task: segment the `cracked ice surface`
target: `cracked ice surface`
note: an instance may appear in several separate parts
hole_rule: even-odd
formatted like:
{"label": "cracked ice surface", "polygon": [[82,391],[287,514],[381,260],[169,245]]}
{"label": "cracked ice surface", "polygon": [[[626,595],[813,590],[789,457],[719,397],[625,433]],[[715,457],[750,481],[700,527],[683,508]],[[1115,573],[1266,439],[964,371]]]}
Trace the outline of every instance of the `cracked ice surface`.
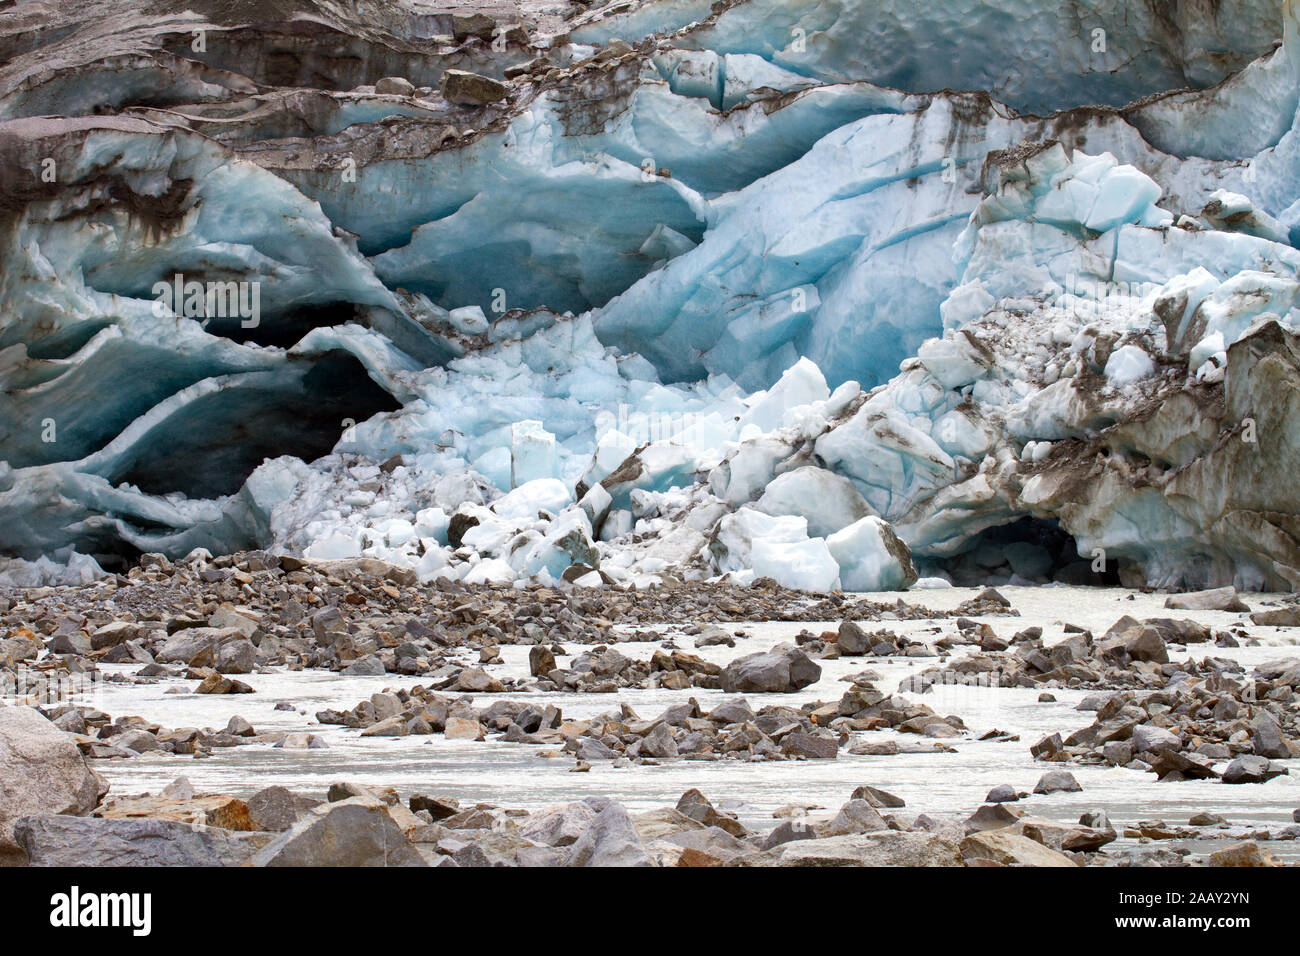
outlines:
{"label": "cracked ice surface", "polygon": [[[1296,341],[1300,51],[1296,3],[1078,4],[1077,17],[1018,0],[954,0],[942,5],[758,0],[709,7],[689,0],[649,0],[585,13],[562,29],[539,16],[500,50],[395,6],[388,18],[348,30],[338,60],[271,60],[270,49],[302,43],[272,24],[264,47],[243,23],[178,14],[214,34],[202,59],[128,12],[106,12],[98,39],[79,39],[76,15],[60,9],[73,39],[39,56],[6,33],[0,112],[7,195],[2,224],[0,575],[15,583],[84,579],[134,552],[270,547],[324,560],[373,557],[416,568],[421,578],[643,585],[677,579],[775,580],[811,590],[881,590],[962,579],[1084,581],[1097,560],[1127,584],[1295,588],[1300,581],[1300,520],[1290,494],[1300,357]],[[176,276],[257,284],[261,314],[254,324],[155,308],[153,285]],[[472,107],[449,102],[435,88],[446,69],[474,70],[506,82],[507,98]],[[313,13],[328,31],[341,23],[326,4]],[[54,180],[31,179],[46,158],[60,171]]]}

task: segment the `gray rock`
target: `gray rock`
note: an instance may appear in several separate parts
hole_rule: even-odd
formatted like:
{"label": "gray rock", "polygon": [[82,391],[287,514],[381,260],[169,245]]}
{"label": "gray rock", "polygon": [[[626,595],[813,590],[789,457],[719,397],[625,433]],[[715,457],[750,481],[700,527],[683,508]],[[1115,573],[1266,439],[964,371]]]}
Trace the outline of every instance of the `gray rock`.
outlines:
{"label": "gray rock", "polygon": [[565,867],[644,867],[653,865],[626,810],[617,802],[609,801],[596,815],[573,844],[565,859]]}
{"label": "gray rock", "polygon": [[798,649],[790,645],[779,645],[769,652],[746,655],[732,662],[723,669],[720,680],[723,691],[729,693],[794,692],[816,682],[821,677],[821,668]]}
{"label": "gray rock", "polygon": [[15,828],[15,835],[33,866],[57,867],[152,866],[212,867],[242,865],[250,859],[266,835],[237,833],[223,829],[158,819],[108,819],[41,814],[22,818]]}
{"label": "gray rock", "polygon": [[249,674],[254,670],[257,660],[257,650],[250,640],[242,638],[237,640],[233,640],[221,645],[217,653],[215,669],[224,674]]}
{"label": "gray rock", "polygon": [[844,621],[839,626],[837,634],[837,644],[842,655],[857,656],[866,654],[871,645],[870,636],[858,625],[851,621]]}
{"label": "gray rock", "polygon": [[163,664],[174,663],[195,666],[215,666],[217,650],[222,643],[229,640],[241,639],[243,635],[236,629],[224,629],[209,627],[196,627],[182,630],[168,638],[154,654],[156,661]]}
{"label": "gray rock", "polygon": [[400,77],[383,77],[375,83],[375,94],[385,94],[409,96],[414,94],[416,88],[410,81]]}
{"label": "gray rock", "polygon": [[706,715],[710,721],[716,724],[725,725],[750,721],[754,720],[756,715],[745,698],[734,698],[722,702]]}
{"label": "gray rock", "polygon": [[1166,609],[1187,610],[1216,610],[1238,612],[1250,610],[1239,598],[1235,587],[1229,586],[1215,589],[1168,596],[1164,605]]}
{"label": "gray rock", "polygon": [[384,676],[386,672],[383,662],[377,656],[372,654],[358,660],[344,668],[340,673],[344,676],[362,676],[367,677]]}
{"label": "gray rock", "polygon": [[1015,824],[1024,816],[1024,811],[1001,804],[985,804],[976,810],[964,823],[964,830],[966,834],[1001,828]]}
{"label": "gray rock", "polygon": [[948,840],[927,832],[884,831],[786,842],[763,852],[742,858],[736,862],[742,866],[779,867],[826,867],[871,866],[931,867],[962,865],[958,847]]}
{"label": "gray rock", "polygon": [[839,742],[836,738],[798,732],[791,732],[781,739],[781,752],[796,756],[802,756],[809,759],[835,759],[838,755]]}
{"label": "gray rock", "polygon": [[1275,765],[1266,757],[1255,755],[1242,755],[1232,761],[1224,771],[1222,779],[1225,784],[1242,784],[1263,783],[1272,778],[1288,773],[1285,769]]}
{"label": "gray rock", "polygon": [[1098,830],[1105,830],[1112,829],[1108,816],[1104,810],[1099,810],[1088,811],[1081,815],[1079,823],[1083,826]]}
{"label": "gray rock", "polygon": [[74,739],[35,710],[26,706],[0,704],[0,865],[22,863],[22,851],[14,838],[14,825],[20,818],[38,814],[64,814],[81,815],[91,812],[108,789],[107,783],[89,767]]}
{"label": "gray rock", "polygon": [[1033,792],[1040,794],[1049,794],[1059,792],[1080,792],[1083,788],[1069,771],[1055,770],[1043,774],[1036,785]]}
{"label": "gray rock", "polygon": [[1300,605],[1291,605],[1272,609],[1266,609],[1252,613],[1249,617],[1254,624],[1262,626],[1274,626],[1289,627],[1300,626]]}
{"label": "gray rock", "polygon": [[102,650],[117,646],[138,636],[141,629],[137,623],[122,621],[115,621],[96,629],[90,636],[90,643],[93,650]]}
{"label": "gray rock", "polygon": [[1273,759],[1288,759],[1292,757],[1291,749],[1284,737],[1276,721],[1266,712],[1260,711],[1252,724],[1251,740],[1256,755]]}
{"label": "gray rock", "polygon": [[289,829],[303,815],[320,805],[321,801],[306,797],[281,786],[272,786],[259,791],[248,799],[249,813],[255,823],[261,830],[269,832],[282,832]]}
{"label": "gray rock", "polygon": [[530,674],[535,677],[543,677],[556,668],[556,660],[553,652],[548,646],[539,644],[530,648],[529,655]]}
{"label": "gray rock", "polygon": [[178,776],[162,792],[163,797],[179,800],[192,800],[195,796],[196,790],[186,776]]}
{"label": "gray rock", "polygon": [[1147,751],[1155,752],[1168,748],[1178,749],[1182,742],[1180,737],[1167,729],[1151,724],[1141,724],[1133,729],[1132,733],[1131,742],[1133,752],[1140,753]]}
{"label": "gray rock", "polygon": [[676,757],[678,753],[677,746],[672,734],[671,728],[665,723],[660,723],[640,741],[639,755],[660,758]]}
{"label": "gray rock", "polygon": [[846,803],[832,820],[818,828],[818,837],[828,837],[871,832],[888,829],[888,825],[878,812],[867,801],[860,799],[852,799]]}
{"label": "gray rock", "polygon": [[891,793],[867,785],[863,785],[856,788],[851,795],[852,799],[865,799],[873,808],[901,808],[906,806],[905,800]]}
{"label": "gray rock", "polygon": [[991,789],[985,798],[985,802],[990,804],[1012,802],[1018,801],[1020,798],[1018,791],[1012,786],[1008,784],[1000,784]]}
{"label": "gray rock", "polygon": [[768,833],[760,848],[764,850],[769,850],[782,844],[796,840],[807,840],[818,839],[818,835],[814,827],[804,820],[800,819],[784,821]]}
{"label": "gray rock", "polygon": [[279,867],[290,866],[427,866],[426,860],[408,843],[406,835],[389,813],[384,801],[361,796],[322,805],[312,810],[256,854],[252,861],[254,865]]}
{"label": "gray rock", "polygon": [[529,817],[519,830],[520,835],[535,843],[551,847],[564,847],[572,845],[580,838],[597,814],[597,809],[582,800],[562,805]]}
{"label": "gray rock", "polygon": [[509,93],[509,87],[497,80],[471,72],[452,69],[446,69],[440,79],[440,88],[445,99],[450,103],[469,106],[482,106],[505,99]]}

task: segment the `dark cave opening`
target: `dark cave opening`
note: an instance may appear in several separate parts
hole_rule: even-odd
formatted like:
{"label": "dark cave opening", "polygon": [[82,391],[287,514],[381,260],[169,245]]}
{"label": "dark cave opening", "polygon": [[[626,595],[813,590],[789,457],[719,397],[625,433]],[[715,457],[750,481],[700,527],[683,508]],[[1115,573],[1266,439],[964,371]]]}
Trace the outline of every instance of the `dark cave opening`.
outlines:
{"label": "dark cave opening", "polygon": [[304,306],[277,314],[273,317],[262,316],[254,327],[245,327],[246,320],[238,316],[214,317],[203,320],[204,328],[208,332],[240,343],[287,349],[293,346],[306,334],[316,328],[336,326],[359,320],[357,307],[348,301],[320,305]]}
{"label": "dark cave opening", "polygon": [[975,537],[965,551],[952,557],[932,560],[932,567],[950,578],[955,585],[962,587],[995,586],[1006,584],[1038,584],[1054,582],[1088,586],[1120,586],[1118,560],[1107,558],[1104,571],[1093,570],[1094,558],[1080,556],[1075,539],[1060,527],[1057,519],[1042,519],[1026,516],[1008,524],[987,529]]}
{"label": "dark cave opening", "polygon": [[310,369],[298,376],[289,376],[265,387],[231,387],[203,397],[151,431],[145,447],[129,468],[111,480],[129,483],[152,495],[180,492],[191,498],[211,498],[234,493],[265,459],[291,454],[308,462],[329,453],[342,434],[346,419],[358,424],[377,413],[397,410],[401,405],[371,379],[359,361],[345,352],[330,352],[313,360]]}

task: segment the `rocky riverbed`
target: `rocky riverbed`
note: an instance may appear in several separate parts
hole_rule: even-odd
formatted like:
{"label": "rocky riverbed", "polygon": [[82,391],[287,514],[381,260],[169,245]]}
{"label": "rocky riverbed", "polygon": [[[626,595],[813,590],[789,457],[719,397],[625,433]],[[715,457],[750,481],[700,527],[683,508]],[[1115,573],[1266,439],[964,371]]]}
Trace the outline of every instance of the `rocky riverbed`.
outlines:
{"label": "rocky riverbed", "polygon": [[1214,592],[1174,595],[1120,588],[1042,587],[915,590],[904,595],[814,595],[773,586],[673,585],[649,589],[419,585],[401,568],[370,560],[311,562],[251,552],[175,563],[151,554],[127,574],[86,586],[14,590],[0,597],[5,704],[0,710],[0,772],[8,798],[0,816],[0,850],[8,862],[57,863],[653,865],[1260,865],[1300,860],[1296,689],[1300,686],[1299,609],[1292,596]]}

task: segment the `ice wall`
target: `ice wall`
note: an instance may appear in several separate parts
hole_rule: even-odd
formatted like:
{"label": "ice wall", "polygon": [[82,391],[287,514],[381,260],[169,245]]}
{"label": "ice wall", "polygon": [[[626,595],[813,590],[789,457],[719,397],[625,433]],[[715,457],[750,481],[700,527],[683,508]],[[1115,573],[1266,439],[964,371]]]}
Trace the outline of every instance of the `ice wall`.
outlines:
{"label": "ice wall", "polygon": [[[15,580],[76,578],[139,552],[276,546],[322,558],[373,555],[464,580],[580,580],[585,584],[764,575],[811,589],[908,586],[920,574],[1042,580],[1101,563],[1131,582],[1294,587],[1297,560],[1284,474],[1292,456],[1279,383],[1290,382],[1300,208],[1300,51],[1295,0],[1131,4],[1089,0],[1070,11],[1019,0],[957,0],[931,5],[843,0],[748,0],[709,7],[683,0],[595,8],[566,23],[523,3],[473,26],[406,5],[299,3],[256,23],[224,7],[177,10],[168,22],[130,4],[53,4],[49,32],[31,33],[24,3],[0,29],[0,381],[0,545]],[[169,282],[234,291],[237,315],[157,299]],[[1239,457],[1244,418],[1277,434],[1260,460]]]}

